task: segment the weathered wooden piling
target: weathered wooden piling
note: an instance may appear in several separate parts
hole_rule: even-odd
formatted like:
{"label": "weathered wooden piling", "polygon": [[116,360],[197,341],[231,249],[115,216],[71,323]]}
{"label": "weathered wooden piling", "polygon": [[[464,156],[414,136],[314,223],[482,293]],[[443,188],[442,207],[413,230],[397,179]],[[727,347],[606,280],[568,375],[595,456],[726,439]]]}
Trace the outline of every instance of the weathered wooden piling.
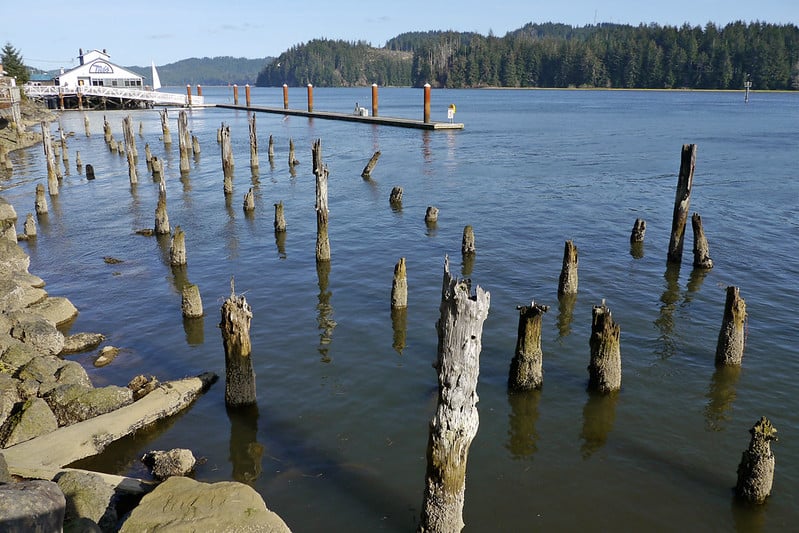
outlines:
{"label": "weathered wooden piling", "polygon": [[160,181],[163,177],[163,163],[157,156],[153,156],[151,162],[151,172],[153,181]]}
{"label": "weathered wooden piling", "polygon": [[565,243],[561,274],[559,278],[558,293],[558,297],[568,294],[576,294],[578,290],[578,249],[572,240],[567,240]]}
{"label": "weathered wooden piling", "polygon": [[153,157],[149,144],[150,143],[145,143],[145,162],[149,165],[151,164]]}
{"label": "weathered wooden piling", "polygon": [[179,150],[179,170],[182,175],[190,171],[190,158],[191,142],[190,133],[188,129],[188,117],[185,110],[180,110],[178,118],[178,128]]}
{"label": "weathered wooden piling", "polygon": [[109,149],[112,153],[115,152],[119,152],[119,143],[112,137],[111,137],[108,143]]}
{"label": "weathered wooden piling", "polygon": [[171,145],[172,143],[170,128],[169,129],[167,109],[165,108],[159,112],[160,116],[162,131],[163,141],[165,145]]}
{"label": "weathered wooden piling", "polygon": [[592,330],[589,342],[591,352],[590,363],[588,367],[589,375],[588,390],[604,394],[619,390],[621,386],[620,328],[613,320],[609,309],[603,300],[601,305],[592,307]]}
{"label": "weathered wooden piling", "polygon": [[[249,136],[250,158],[250,165],[251,169],[258,169],[259,167],[258,147],[256,125],[256,113],[251,113],[249,119]],[[249,94],[249,85],[247,89]]]}
{"label": "weathered wooden piling", "polygon": [[541,346],[542,319],[544,314],[550,307],[532,302],[529,306],[518,306],[519,316],[517,339],[515,353],[510,366],[508,385],[511,390],[524,391],[542,388],[543,380],[543,371],[542,366],[543,354]]}
{"label": "weathered wooden piling", "polygon": [[365,179],[370,179],[372,171],[376,165],[381,155],[381,151],[377,150],[373,155],[368,162],[364,168],[362,172],[361,177]]}
{"label": "weathered wooden piling", "polygon": [[632,229],[630,239],[631,244],[637,243],[641,243],[644,241],[646,229],[646,224],[645,219],[637,218]]}
{"label": "weathered wooden piling", "polygon": [[111,128],[106,116],[104,114],[103,119],[103,123],[104,139],[106,143],[110,143],[112,136]]}
{"label": "weathered wooden piling", "polygon": [[44,155],[46,160],[49,194],[54,196],[59,194],[58,185],[58,167],[55,162],[49,126],[46,122],[43,121],[39,124],[41,125]]}
{"label": "weathered wooden piling", "polygon": [[284,109],[288,109],[289,107],[288,88],[287,84],[283,84],[282,88],[283,90],[283,107]]}
{"label": "weathered wooden piling", "polygon": [[284,216],[284,207],[282,201],[274,204],[275,209],[274,218],[274,228],[275,232],[286,232],[286,222]]}
{"label": "weathered wooden piling", "polygon": [[66,136],[62,127],[60,119],[58,125],[59,136],[60,140],[61,156],[65,167],[68,167],[69,156],[68,155],[69,150],[67,145]]}
{"label": "weathered wooden piling", "polygon": [[238,85],[236,84],[234,84],[232,88],[233,91],[234,105],[238,105],[238,99],[239,101],[238,94]]}
{"label": "weathered wooden piling", "polygon": [[80,153],[80,151],[76,151],[76,167],[79,172],[81,171],[83,166],[82,159]]}
{"label": "weathered wooden piling", "polygon": [[83,117],[84,121],[84,126],[85,134],[86,138],[91,136],[89,116],[85,113]]}
{"label": "weathered wooden piling", "polygon": [[672,226],[667,258],[669,262],[680,263],[682,258],[685,231],[690,203],[690,198],[695,167],[697,144],[684,144],[682,147],[680,168],[673,212]]}
{"label": "weathered wooden piling", "polygon": [[311,83],[307,83],[307,112],[312,113],[314,109],[314,105],[313,86]]}
{"label": "weathered wooden piling", "polygon": [[439,211],[437,207],[433,206],[428,206],[426,210],[425,217],[425,224],[432,225],[436,223],[438,219],[438,215]]}
{"label": "weathered wooden piling", "polygon": [[726,300],[723,318],[717,344],[715,360],[716,365],[741,365],[746,339],[745,329],[747,318],[745,299],[741,298],[739,288],[734,286],[728,286],[726,290]]}
{"label": "weathered wooden piling", "polygon": [[123,132],[129,172],[129,178],[130,184],[134,184],[138,182],[136,165],[137,151],[135,144],[135,138],[133,132],[131,117],[128,114],[123,120]]}
{"label": "weathered wooden piling", "polygon": [[192,135],[191,137],[192,145],[192,149],[193,155],[197,156],[201,154],[201,148],[198,137],[196,135]]}
{"label": "weathered wooden piling", "polygon": [[329,172],[327,167],[322,161],[322,154],[321,139],[317,139],[314,143],[312,147],[313,172],[316,177],[316,200],[317,226],[316,257],[317,261],[329,261],[331,257],[330,246],[328,232],[328,178]]}
{"label": "weathered wooden piling", "polygon": [[402,206],[403,188],[398,186],[392,188],[389,198],[389,204],[393,210],[401,210]]}
{"label": "weathered wooden piling", "polygon": [[[217,143],[221,143],[222,139],[222,127],[221,127],[217,129]],[[221,125],[224,126],[224,125],[225,124]]]}
{"label": "weathered wooden piling", "polygon": [[473,228],[471,225],[466,225],[463,230],[462,243],[462,254],[466,255],[470,255],[475,253],[476,249],[475,244],[475,238]]}
{"label": "weathered wooden piling", "polygon": [[394,270],[391,294],[391,308],[394,309],[407,308],[407,291],[408,293],[406,266],[406,261],[404,257],[402,257],[395,266]]}
{"label": "weathered wooden piling", "polygon": [[166,235],[171,233],[167,210],[166,198],[165,183],[162,175],[160,185],[159,196],[155,213],[154,233],[158,235]]}
{"label": "weathered wooden piling", "polygon": [[[289,147],[288,164],[290,168],[296,165],[298,162],[295,157],[295,148],[294,143],[292,137],[289,140]],[[316,171],[316,167],[314,167],[314,174]]]}
{"label": "weathered wooden piling", "polygon": [[[234,168],[234,163],[230,132],[230,126],[223,123],[221,129],[221,150],[222,168],[224,176],[226,177],[230,176],[232,179]],[[226,194],[233,191],[226,191]]]}
{"label": "weathered wooden piling", "polygon": [[45,195],[45,189],[43,184],[40,183],[36,185],[35,192],[35,211],[37,215],[42,215],[48,213],[48,207]]}
{"label": "weathered wooden piling", "polygon": [[755,504],[763,504],[771,492],[775,468],[775,458],[770,446],[771,441],[777,441],[777,430],[764,415],[750,430],[751,439],[747,449],[743,453],[737,471],[736,495],[740,498]]}
{"label": "weathered wooden piling", "polygon": [[252,316],[252,311],[243,294],[238,296],[235,294],[233,281],[231,278],[231,295],[222,305],[220,326],[225,354],[226,377],[225,390],[225,402],[228,407],[236,407],[256,404],[256,384],[251,355],[251,342],[249,333]]}
{"label": "weathered wooden piling", "polygon": [[142,121],[140,121],[139,124],[138,133],[139,137],[143,137],[144,130]]}
{"label": "weathered wooden piling", "polygon": [[274,143],[273,136],[270,134],[268,142],[268,159],[271,165],[272,162],[273,164],[274,156]]}
{"label": "weathered wooden piling", "polygon": [[428,532],[458,532],[464,527],[463,512],[468,451],[479,425],[479,416],[476,406],[478,399],[476,389],[479,372],[482,328],[490,307],[490,294],[477,286],[475,296],[470,295],[471,288],[468,280],[454,278],[450,275],[447,259],[445,265],[440,316],[436,326],[438,334],[438,354],[435,366],[438,376],[438,399],[436,412],[430,423],[427,450],[427,468],[419,531]]}
{"label": "weathered wooden piling", "polygon": [[204,312],[199,287],[195,284],[189,284],[183,287],[182,292],[181,304],[182,314],[185,318],[197,318],[202,317]]}
{"label": "weathered wooden piling", "polygon": [[89,180],[94,180],[95,178],[95,173],[93,165],[87,163],[86,168],[86,179]]}
{"label": "weathered wooden piling", "polygon": [[693,255],[694,257],[693,266],[697,268],[708,269],[712,269],[714,264],[709,255],[709,246],[703,229],[701,217],[697,212],[692,215],[693,243]]}
{"label": "weathered wooden piling", "polygon": [[23,227],[24,235],[29,239],[37,236],[37,229],[36,222],[34,218],[32,213],[27,213],[25,221]]}
{"label": "weathered wooden piling", "polygon": [[428,124],[431,120],[430,119],[431,105],[430,101],[431,95],[431,85],[428,83],[426,83],[423,88],[424,92],[423,101],[423,122]]}
{"label": "weathered wooden piling", "polygon": [[255,209],[255,205],[254,192],[251,186],[246,194],[245,193],[243,204],[243,208],[245,212],[253,212]]}
{"label": "weathered wooden piling", "polygon": [[169,254],[171,266],[181,266],[187,264],[185,238],[185,234],[180,226],[176,226],[174,233],[171,240]]}
{"label": "weathered wooden piling", "polygon": [[378,116],[378,85],[374,82],[371,87],[371,98],[372,116]]}

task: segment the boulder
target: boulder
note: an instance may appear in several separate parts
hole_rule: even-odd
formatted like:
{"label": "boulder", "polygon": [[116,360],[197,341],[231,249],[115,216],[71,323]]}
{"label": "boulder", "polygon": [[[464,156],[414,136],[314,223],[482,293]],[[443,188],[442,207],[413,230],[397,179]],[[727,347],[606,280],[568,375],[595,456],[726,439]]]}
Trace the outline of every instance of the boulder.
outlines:
{"label": "boulder", "polygon": [[120,532],[154,531],[161,529],[171,531],[236,531],[259,532],[290,532],[289,528],[279,516],[268,509],[260,495],[250,486],[236,482],[222,482],[211,484],[201,483],[186,477],[171,477],[147,494],[122,525]]}
{"label": "boulder", "polygon": [[16,243],[16,233],[15,224],[17,220],[17,215],[12,205],[3,198],[0,198],[0,239]]}
{"label": "boulder", "polygon": [[17,389],[17,382],[9,374],[0,373],[0,427],[2,427],[4,423],[12,413],[14,407],[21,399]]}
{"label": "boulder", "polygon": [[30,264],[30,258],[16,242],[4,238],[0,238],[0,272],[5,277],[9,276],[16,272],[27,272]]}
{"label": "boulder", "polygon": [[150,468],[151,472],[156,479],[162,480],[174,476],[184,476],[190,473],[194,468],[196,461],[191,450],[185,449],[174,449],[167,451],[161,451],[159,450],[146,452],[140,460]]}
{"label": "boulder", "polygon": [[90,378],[82,365],[74,361],[64,361],[62,365],[55,373],[56,382],[60,384],[76,384],[91,387],[93,386]]}
{"label": "boulder", "polygon": [[85,531],[93,526],[103,531],[115,531],[118,518],[116,508],[116,496],[114,487],[105,482],[102,477],[89,472],[72,470],[63,472],[57,476],[56,482],[66,498],[66,511],[64,521],[65,530],[72,530]]}
{"label": "boulder", "polygon": [[31,378],[36,380],[40,383],[56,382],[55,374],[63,365],[63,361],[56,356],[50,355],[48,356],[34,357],[29,362],[19,369],[15,377],[20,380],[25,380]]}
{"label": "boulder", "polygon": [[57,484],[51,481],[37,480],[30,480],[21,482],[0,484],[0,530],[9,533],[48,532],[62,531],[66,501],[64,496]]}
{"label": "boulder", "polygon": [[[133,403],[132,391],[126,387],[112,386],[98,388],[90,388],[80,387],[85,390],[57,409],[59,426],[69,425],[102,415]],[[61,387],[53,390],[62,390]]]}
{"label": "boulder", "polygon": [[0,453],[0,484],[12,482],[13,480],[7,464],[4,457],[2,453]]}
{"label": "boulder", "polygon": [[69,407],[72,402],[89,392],[90,387],[83,385],[69,383],[71,384],[62,384],[42,395],[42,399],[44,399],[56,417],[59,427],[69,425],[75,421]]}
{"label": "boulder", "polygon": [[30,361],[36,356],[36,350],[31,346],[27,345],[16,339],[11,338],[8,343],[3,343],[4,347],[0,361],[0,372],[11,374],[15,374],[18,370]]}
{"label": "boulder", "polygon": [[39,398],[31,398],[24,403],[19,411],[10,416],[0,432],[0,446],[7,447],[50,433],[59,427],[55,416],[43,399]]}
{"label": "boulder", "polygon": [[52,322],[57,326],[67,323],[78,315],[78,310],[67,298],[61,297],[54,297],[50,296],[39,302],[28,307],[27,311],[31,312],[43,317]]}
{"label": "boulder", "polygon": [[56,329],[55,323],[41,316],[28,314],[27,312],[17,312],[10,315],[15,319],[15,323],[12,328],[11,335],[15,338],[30,346],[35,351],[42,354],[57,355],[63,349],[64,339],[63,334]]}
{"label": "boulder", "polygon": [[104,335],[97,333],[83,333],[83,332],[67,336],[65,339],[64,346],[61,353],[63,355],[83,352],[91,350],[95,348],[105,339]]}
{"label": "boulder", "polygon": [[98,356],[93,363],[95,367],[102,367],[107,365],[111,363],[117,356],[120,352],[119,348],[112,346],[105,346],[100,352]]}
{"label": "boulder", "polygon": [[47,297],[47,293],[44,289],[34,287],[24,283],[20,283],[12,277],[0,279],[0,309],[7,312],[22,309],[41,301]]}

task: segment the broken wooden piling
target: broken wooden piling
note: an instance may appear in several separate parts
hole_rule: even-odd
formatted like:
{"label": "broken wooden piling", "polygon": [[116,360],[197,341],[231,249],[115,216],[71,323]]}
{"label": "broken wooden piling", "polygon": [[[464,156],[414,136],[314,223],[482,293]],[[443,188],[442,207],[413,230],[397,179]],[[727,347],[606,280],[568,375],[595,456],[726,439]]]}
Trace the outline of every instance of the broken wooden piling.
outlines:
{"label": "broken wooden piling", "polygon": [[437,223],[438,215],[439,211],[437,207],[433,206],[428,206],[426,210],[425,217],[425,223],[429,225],[433,225]]}
{"label": "broken wooden piling", "polygon": [[37,228],[35,220],[32,213],[27,213],[23,228],[25,238],[29,239],[37,236]]}
{"label": "broken wooden piling", "polygon": [[167,235],[171,233],[171,231],[167,211],[165,182],[162,175],[160,182],[159,196],[155,213],[154,233],[158,235]]}
{"label": "broken wooden piling", "polygon": [[542,388],[543,380],[541,337],[543,314],[548,311],[549,306],[537,304],[533,301],[529,306],[518,306],[519,316],[517,339],[515,354],[511,362],[508,381],[508,386],[511,390],[524,391]]}
{"label": "broken wooden piling", "polygon": [[589,343],[591,351],[590,363],[588,367],[589,375],[588,390],[604,394],[619,390],[621,386],[620,328],[613,320],[609,309],[603,300],[601,305],[592,307],[592,329]]}
{"label": "broken wooden piling", "polygon": [[775,458],[770,446],[771,441],[777,441],[776,435],[777,431],[769,420],[764,415],[750,430],[751,438],[748,447],[743,453],[737,471],[736,495],[740,498],[755,504],[763,504],[771,492],[775,468]]}
{"label": "broken wooden piling", "polygon": [[149,165],[151,164],[153,156],[150,148],[149,143],[145,143],[145,162]]}
{"label": "broken wooden piling", "polygon": [[256,125],[256,113],[251,113],[249,120],[249,136],[250,158],[250,165],[251,169],[258,169],[259,167],[258,147]]}
{"label": "broken wooden piling", "polygon": [[200,292],[198,286],[195,284],[189,284],[183,287],[181,297],[181,308],[183,317],[188,318],[197,318],[202,317],[204,312]]}
{"label": "broken wooden piling", "polygon": [[243,204],[243,208],[245,212],[253,212],[255,209],[255,203],[253,187],[250,187],[247,193],[245,194]]}
{"label": "broken wooden piling", "polygon": [[128,114],[123,120],[123,131],[125,147],[125,150],[127,157],[130,184],[135,184],[138,182],[136,165],[137,151],[135,143],[135,138],[133,132],[131,117]]}
{"label": "broken wooden piling", "polygon": [[86,138],[91,136],[90,127],[90,123],[89,118],[87,114],[84,114],[83,118],[84,120],[84,126],[85,134]]}
{"label": "broken wooden piling", "polygon": [[[289,140],[289,147],[288,164],[290,168],[293,168],[298,162],[295,157],[295,150],[294,143],[292,137]],[[314,172],[316,171],[314,167]]]}
{"label": "broken wooden piling", "polygon": [[110,125],[105,115],[103,115],[103,123],[104,139],[106,143],[110,143],[112,138],[112,134]]}
{"label": "broken wooden piling", "polygon": [[198,137],[195,135],[191,135],[192,148],[193,156],[197,156],[201,154],[201,148]]}
{"label": "broken wooden piling", "polygon": [[693,243],[693,255],[694,257],[693,266],[697,268],[708,269],[712,269],[714,264],[709,255],[709,246],[703,229],[701,217],[697,212],[692,215]]}
{"label": "broken wooden piling", "polygon": [[273,165],[274,155],[274,143],[273,136],[270,134],[268,142],[268,159],[271,165],[272,163]]}
{"label": "broken wooden piling", "polygon": [[466,225],[463,230],[462,243],[462,254],[466,255],[470,255],[475,253],[475,240],[473,228],[471,225]]}
{"label": "broken wooden piling", "polygon": [[478,398],[476,391],[479,369],[482,329],[490,304],[490,294],[478,286],[474,296],[470,295],[471,288],[468,280],[454,278],[450,275],[447,258],[445,264],[440,316],[436,326],[438,334],[438,354],[435,366],[438,377],[438,399],[436,412],[429,426],[426,478],[419,531],[432,532],[458,532],[464,527],[463,516],[466,470],[469,447],[478,429],[479,417],[476,405]]}
{"label": "broken wooden piling", "polygon": [[225,354],[226,379],[225,394],[225,402],[228,407],[236,407],[256,404],[256,384],[251,355],[250,327],[252,316],[252,311],[243,294],[236,296],[233,279],[231,279],[231,294],[222,305],[220,326]]}
{"label": "broken wooden piling", "polygon": [[644,241],[646,229],[646,221],[640,218],[637,218],[632,229],[630,239],[630,244],[641,243]]}
{"label": "broken wooden piling", "polygon": [[183,174],[190,172],[190,158],[191,142],[190,133],[188,129],[188,118],[185,110],[180,110],[178,120],[179,160],[179,172]]}
{"label": "broken wooden piling", "polygon": [[46,160],[48,187],[49,194],[54,196],[59,194],[58,185],[58,171],[54,156],[49,125],[43,121],[39,124],[41,125],[43,144],[44,155]]}
{"label": "broken wooden piling", "polygon": [[403,188],[398,186],[392,188],[389,198],[390,207],[394,210],[401,210],[402,206]]}
{"label": "broken wooden piling", "polygon": [[407,292],[408,290],[407,283],[406,262],[404,257],[402,257],[395,266],[394,269],[391,294],[391,308],[394,309],[407,308]]}
{"label": "broken wooden piling", "polygon": [[667,258],[669,262],[680,263],[682,258],[685,231],[690,203],[690,198],[695,167],[697,144],[684,144],[682,147],[680,168],[673,212],[672,226]]}
{"label": "broken wooden piling", "polygon": [[168,120],[167,109],[165,108],[159,112],[161,121],[162,133],[164,145],[168,146],[172,144],[171,134],[170,129],[168,124]]}
{"label": "broken wooden piling", "polygon": [[[232,193],[232,179],[234,168],[234,163],[230,132],[230,126],[223,123],[221,129],[221,150],[222,168],[226,181],[225,193],[228,194]],[[228,190],[228,178],[230,181],[230,190]]]}
{"label": "broken wooden piling", "polygon": [[745,330],[747,318],[745,299],[741,298],[739,288],[734,286],[727,286],[725,308],[717,344],[715,360],[716,365],[741,365],[746,339]]}
{"label": "broken wooden piling", "polygon": [[322,161],[322,154],[321,139],[317,139],[314,143],[312,147],[313,172],[316,177],[316,200],[317,226],[316,257],[317,261],[329,261],[331,256],[328,232],[328,178],[329,172],[327,167]]}
{"label": "broken wooden piling", "polygon": [[284,207],[282,201],[274,204],[275,209],[274,218],[274,228],[275,232],[286,232],[286,222],[284,216]]}
{"label": "broken wooden piling", "polygon": [[153,156],[151,162],[151,172],[153,181],[160,181],[163,177],[163,162],[157,156]]}
{"label": "broken wooden piling", "polygon": [[560,297],[567,294],[576,294],[578,290],[578,249],[571,239],[564,242],[565,243],[561,274],[559,278],[558,295]]}
{"label": "broken wooden piling", "polygon": [[361,177],[365,179],[370,179],[372,171],[376,165],[381,155],[381,151],[377,150],[370,159],[367,164],[364,168],[362,172]]}
{"label": "broken wooden piling", "polygon": [[185,238],[185,234],[180,226],[176,226],[174,233],[171,240],[169,254],[171,266],[179,266],[187,264]]}
{"label": "broken wooden piling", "polygon": [[35,188],[35,211],[37,215],[42,215],[48,213],[48,207],[45,195],[44,184],[38,183]]}
{"label": "broken wooden piling", "polygon": [[93,165],[87,163],[86,168],[86,179],[89,180],[94,180],[95,178],[95,173]]}

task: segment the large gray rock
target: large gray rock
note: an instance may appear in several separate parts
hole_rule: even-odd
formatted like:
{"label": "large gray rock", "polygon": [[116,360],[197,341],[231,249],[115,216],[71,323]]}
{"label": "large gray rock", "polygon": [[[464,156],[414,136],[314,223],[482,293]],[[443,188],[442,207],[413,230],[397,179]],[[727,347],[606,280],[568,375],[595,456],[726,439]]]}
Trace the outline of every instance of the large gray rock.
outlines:
{"label": "large gray rock", "polygon": [[161,530],[173,532],[218,531],[275,532],[290,532],[289,528],[279,516],[268,509],[260,495],[248,485],[236,482],[222,482],[211,484],[201,483],[186,477],[171,477],[147,494],[122,525],[121,532],[126,533]]}
{"label": "large gray rock", "polygon": [[0,238],[0,272],[4,273],[4,276],[9,276],[16,272],[27,272],[30,264],[30,258],[16,242],[4,238]]}
{"label": "large gray rock", "polygon": [[70,335],[65,338],[65,342],[62,351],[62,355],[67,354],[78,353],[90,350],[95,348],[105,339],[104,335],[97,333],[87,333],[83,332]]}
{"label": "large gray rock", "polygon": [[88,472],[66,471],[59,475],[56,481],[67,501],[64,523],[65,530],[84,531],[92,526],[98,526],[101,531],[114,531],[118,520],[114,487],[105,482],[102,477]]}
{"label": "large gray rock", "polygon": [[74,361],[64,361],[61,367],[56,371],[55,376],[56,382],[60,384],[76,384],[91,387],[93,386],[90,377],[82,365]]}
{"label": "large gray rock", "polygon": [[51,406],[60,426],[71,425],[115,410],[133,403],[133,395],[131,390],[126,387],[110,386],[99,388],[91,388],[73,384],[60,386],[50,391],[44,396],[47,403]]}
{"label": "large gray rock", "polygon": [[36,314],[43,317],[57,326],[67,323],[78,315],[78,309],[66,298],[49,296],[43,300],[26,308],[28,312]]}
{"label": "large gray rock", "polygon": [[20,368],[15,377],[20,380],[25,380],[30,378],[36,380],[40,383],[56,382],[55,374],[63,365],[63,361],[54,355],[35,357],[22,367]]}
{"label": "large gray rock", "polygon": [[30,361],[37,355],[34,347],[25,344],[17,339],[10,338],[9,342],[3,342],[3,349],[0,358],[0,372],[11,374],[16,374],[16,372]]}
{"label": "large gray rock", "polygon": [[38,353],[53,355],[57,355],[62,351],[64,342],[64,337],[62,333],[56,329],[55,323],[41,316],[29,314],[26,312],[19,311],[10,315],[16,321],[11,331],[11,336],[29,345]]}
{"label": "large gray rock", "polygon": [[0,278],[0,309],[7,312],[22,309],[41,301],[47,297],[47,293],[44,289],[31,286],[25,283],[19,283],[13,276],[8,278]]}
{"label": "large gray rock", "polygon": [[151,472],[156,479],[162,480],[174,476],[185,476],[193,470],[196,463],[196,459],[190,449],[173,449],[168,451],[164,451],[156,450],[145,453],[141,461],[150,468]]}
{"label": "large gray rock", "polygon": [[17,383],[9,374],[0,373],[0,428],[11,414],[16,403],[20,402],[21,399],[17,389]]}
{"label": "large gray rock", "polygon": [[31,398],[23,404],[19,412],[12,414],[4,425],[0,434],[0,446],[7,447],[50,433],[58,428],[57,420],[45,401],[40,398]]}
{"label": "large gray rock", "polygon": [[6,533],[57,532],[62,530],[65,513],[65,497],[56,483],[49,481],[35,480],[21,482],[0,484],[0,530]]}
{"label": "large gray rock", "polygon": [[7,202],[4,198],[0,198],[0,239],[8,241],[16,242],[16,233],[15,224],[17,220],[17,215],[12,205]]}
{"label": "large gray rock", "polygon": [[8,467],[7,463],[2,453],[0,453],[0,484],[4,483],[8,483],[14,481]]}

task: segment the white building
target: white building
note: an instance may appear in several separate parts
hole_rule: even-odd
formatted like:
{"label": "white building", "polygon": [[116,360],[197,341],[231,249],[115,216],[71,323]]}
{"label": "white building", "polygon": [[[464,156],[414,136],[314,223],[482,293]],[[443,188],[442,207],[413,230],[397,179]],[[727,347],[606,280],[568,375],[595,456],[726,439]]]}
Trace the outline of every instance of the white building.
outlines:
{"label": "white building", "polygon": [[110,57],[105,50],[92,50],[85,53],[80,48],[79,59],[79,66],[62,73],[55,78],[56,84],[67,89],[74,89],[79,86],[91,86],[143,88],[143,78],[135,73],[113,64],[109,61]]}

